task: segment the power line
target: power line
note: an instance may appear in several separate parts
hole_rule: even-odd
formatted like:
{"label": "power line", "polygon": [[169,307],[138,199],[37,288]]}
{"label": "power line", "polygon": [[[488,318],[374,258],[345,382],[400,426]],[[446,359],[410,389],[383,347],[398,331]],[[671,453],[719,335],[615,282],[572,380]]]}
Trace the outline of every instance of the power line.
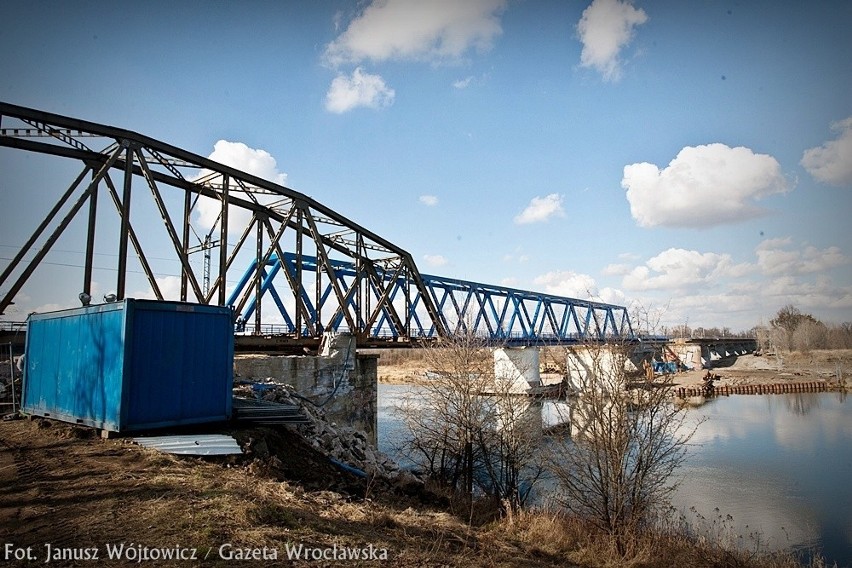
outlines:
{"label": "power line", "polygon": [[[82,251],[52,248],[51,252],[62,252],[72,254],[86,254]],[[177,259],[173,258],[159,257],[147,256],[145,257],[154,260],[158,260],[174,262],[181,262]],[[118,254],[94,252],[94,255],[99,256],[104,256],[116,258],[119,256]],[[7,248],[11,248],[19,251],[21,247],[12,245],[0,244],[0,247]],[[34,248],[33,251],[41,250],[42,249]]]}
{"label": "power line", "polygon": [[[41,261],[39,264],[76,268],[84,268],[84,266],[80,264],[63,263],[46,261]],[[93,270],[117,272],[117,268],[101,267],[93,266]],[[180,274],[174,274],[152,273],[154,276],[167,277],[180,277]],[[125,272],[135,274],[141,274],[145,275],[146,273],[142,271],[126,269]],[[0,260],[8,261],[12,261],[12,258],[4,257],[0,257]],[[236,280],[226,280],[226,284],[236,283]]]}

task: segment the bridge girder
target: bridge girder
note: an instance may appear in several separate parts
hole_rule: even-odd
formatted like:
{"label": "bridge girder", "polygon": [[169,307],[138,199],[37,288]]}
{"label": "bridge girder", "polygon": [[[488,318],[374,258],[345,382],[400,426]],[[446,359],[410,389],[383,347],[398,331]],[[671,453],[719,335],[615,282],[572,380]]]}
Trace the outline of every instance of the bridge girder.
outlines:
{"label": "bridge girder", "polygon": [[[117,263],[116,295],[119,300],[125,296],[128,250],[131,245],[156,299],[164,299],[131,216],[131,206],[143,186],[163,220],[163,227],[181,265],[181,301],[226,305],[227,275],[239,253],[253,237],[257,270],[250,280],[256,301],[260,299],[265,260],[273,254],[283,256],[285,238],[298,257],[307,254],[318,259],[320,269],[307,282],[301,269],[286,277],[296,307],[294,315],[298,329],[305,327],[310,335],[318,335],[325,326],[320,311],[311,312],[302,299],[323,294],[325,278],[332,283],[336,300],[345,305],[346,299],[335,283],[331,261],[342,258],[364,266],[395,266],[420,295],[426,288],[410,253],[304,194],[294,190],[131,131],[0,102],[0,147],[4,147],[77,161],[83,169],[35,229],[0,276],[0,314],[9,305],[69,225],[88,204],[86,255],[81,292],[91,294],[95,236],[98,232],[98,196],[106,193],[115,207],[121,223]],[[192,216],[201,198],[217,202],[218,216],[206,236],[208,245],[218,238],[218,270],[208,290],[203,289],[198,275],[190,262],[190,256],[204,241],[193,226]],[[235,246],[229,250],[228,241],[233,229],[229,221],[235,210],[244,210],[250,215]],[[167,188],[183,191],[183,211],[171,211],[163,192]],[[394,321],[396,334],[408,335],[411,322],[401,318]],[[255,328],[259,332],[261,324],[260,302],[255,311]],[[425,301],[426,310],[437,320],[436,307]],[[352,329],[357,329],[357,321],[342,311]],[[252,292],[247,290],[237,305],[244,306]],[[113,172],[121,174],[121,184],[114,181]],[[447,333],[438,323],[439,335]],[[194,233],[199,243],[191,242]]]}
{"label": "bridge girder", "polygon": [[[421,274],[429,299],[437,307],[441,323],[451,333],[472,333],[503,345],[534,345],[617,341],[631,340],[634,336],[626,307],[424,274]],[[328,302],[337,288],[346,301],[333,303],[336,309],[327,321],[332,331],[348,331],[352,329],[348,322],[354,320],[358,321],[358,328],[370,330],[364,339],[433,339],[440,335],[420,304],[425,300],[418,292],[412,298],[406,293],[407,279],[396,270],[377,266],[361,267],[349,262],[330,261],[334,276],[326,285],[316,305],[304,297],[304,304],[311,313]],[[281,300],[274,283],[276,275],[281,272],[292,275],[299,269],[314,273],[321,268],[316,258],[286,253],[282,256],[273,255],[266,259],[261,294],[272,297],[285,323],[278,331],[284,333],[299,334],[289,307]],[[255,299],[238,304],[238,299],[243,297],[250,276],[257,273],[256,265],[251,264],[228,301],[236,307],[242,322],[250,320],[256,307]],[[395,333],[397,322],[404,319],[411,322],[409,335],[404,338]],[[358,281],[366,281],[365,294],[355,295]]]}
{"label": "bridge girder", "polygon": [[[0,102],[0,147],[77,162],[83,167],[0,275],[0,314],[10,304],[75,218],[86,216],[85,256],[81,292],[92,295],[96,235],[100,234],[99,196],[107,195],[120,221],[115,270],[117,300],[125,298],[130,246],[155,299],[165,298],[145,250],[149,227],[140,233],[132,215],[144,198],[160,217],[166,245],[180,264],[180,301],[233,306],[242,324],[256,334],[262,334],[262,300],[268,293],[285,323],[285,332],[299,338],[317,338],[327,329],[351,331],[364,338],[391,337],[397,339],[444,337],[467,330],[500,342],[534,344],[633,338],[633,330],[625,307],[421,274],[408,252],[308,196],[294,190],[131,131]],[[190,261],[192,253],[219,248],[214,279],[206,261],[201,279]],[[227,294],[228,277],[241,253],[253,259],[233,293]],[[206,204],[216,219],[203,226],[192,218]],[[287,285],[284,293],[273,284],[280,273]],[[228,241],[239,233],[235,245]]]}

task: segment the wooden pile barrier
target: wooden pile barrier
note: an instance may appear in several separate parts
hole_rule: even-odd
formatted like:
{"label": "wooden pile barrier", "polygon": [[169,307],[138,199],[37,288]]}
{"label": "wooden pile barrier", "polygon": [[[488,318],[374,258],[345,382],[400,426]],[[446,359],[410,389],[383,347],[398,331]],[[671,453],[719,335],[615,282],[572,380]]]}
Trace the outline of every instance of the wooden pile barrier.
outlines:
{"label": "wooden pile barrier", "polygon": [[751,385],[725,385],[715,386],[711,391],[699,386],[693,387],[681,387],[676,390],[676,397],[685,398],[699,396],[726,396],[736,394],[775,394],[824,392],[829,390],[826,383],[821,381],[811,382],[766,384]]}

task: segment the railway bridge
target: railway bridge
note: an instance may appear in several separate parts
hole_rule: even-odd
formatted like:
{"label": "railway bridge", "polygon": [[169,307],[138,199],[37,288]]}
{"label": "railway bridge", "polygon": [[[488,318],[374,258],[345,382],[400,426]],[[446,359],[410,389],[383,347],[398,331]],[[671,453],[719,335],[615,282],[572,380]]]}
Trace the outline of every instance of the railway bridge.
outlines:
{"label": "railway bridge", "polygon": [[[267,378],[278,373],[309,400],[322,401],[329,416],[367,432],[374,440],[377,397],[376,356],[363,353],[351,359],[356,347],[409,347],[468,332],[495,344],[495,369],[517,374],[519,393],[544,386],[538,376],[538,346],[615,343],[636,343],[637,352],[666,340],[635,335],[626,307],[420,273],[409,252],[307,195],[136,132],[0,102],[0,184],[6,187],[19,184],[31,192],[24,202],[0,209],[0,223],[15,228],[15,251],[0,262],[0,334],[0,342],[22,342],[27,326],[7,310],[34,285],[57,307],[73,307],[90,303],[122,301],[135,295],[160,300],[232,307],[236,349],[310,353],[311,357],[239,358],[236,370],[242,377]],[[689,360],[699,363],[712,355],[710,349],[692,346]],[[324,351],[325,342],[342,341],[343,348]],[[82,258],[76,266],[67,256],[75,250]],[[62,264],[61,277],[48,269]],[[33,226],[21,228],[27,218]]]}
{"label": "railway bridge", "polygon": [[[57,247],[85,251],[72,279],[54,285],[51,301],[59,305],[93,302],[94,286],[95,255],[108,251],[115,280],[108,301],[120,301],[128,296],[128,280],[141,273],[153,299],[233,306],[238,344],[261,344],[265,338],[282,346],[318,342],[325,330],[354,333],[360,345],[406,345],[468,331],[502,344],[533,345],[633,339],[634,333],[626,308],[622,306],[422,274],[407,251],[307,195],[136,132],[0,102],[0,148],[17,166],[29,165],[34,169],[20,174],[39,184],[45,171],[71,172],[60,186],[39,188],[25,207],[44,210],[0,273],[0,315],[12,305]],[[177,297],[166,297],[162,275],[153,262],[165,255],[180,265]],[[138,220],[160,218],[159,227]],[[0,169],[0,179],[11,184],[6,171]],[[16,212],[6,209],[7,223]],[[201,223],[203,208],[208,222]]]}

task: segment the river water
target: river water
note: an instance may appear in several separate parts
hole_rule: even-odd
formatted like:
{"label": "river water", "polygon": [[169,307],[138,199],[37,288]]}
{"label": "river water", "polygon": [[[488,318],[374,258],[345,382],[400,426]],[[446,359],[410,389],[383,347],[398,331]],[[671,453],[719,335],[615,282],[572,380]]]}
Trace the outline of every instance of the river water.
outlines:
{"label": "river water", "polygon": [[[727,542],[753,550],[802,549],[819,548],[825,557],[841,566],[852,566],[852,401],[839,393],[803,393],[776,395],[745,395],[716,398],[688,411],[690,420],[702,420],[689,446],[686,462],[678,474],[680,484],[672,503],[695,527]],[[400,420],[392,412],[405,393],[417,387],[379,384],[379,449],[397,457],[395,446],[403,433]]]}

